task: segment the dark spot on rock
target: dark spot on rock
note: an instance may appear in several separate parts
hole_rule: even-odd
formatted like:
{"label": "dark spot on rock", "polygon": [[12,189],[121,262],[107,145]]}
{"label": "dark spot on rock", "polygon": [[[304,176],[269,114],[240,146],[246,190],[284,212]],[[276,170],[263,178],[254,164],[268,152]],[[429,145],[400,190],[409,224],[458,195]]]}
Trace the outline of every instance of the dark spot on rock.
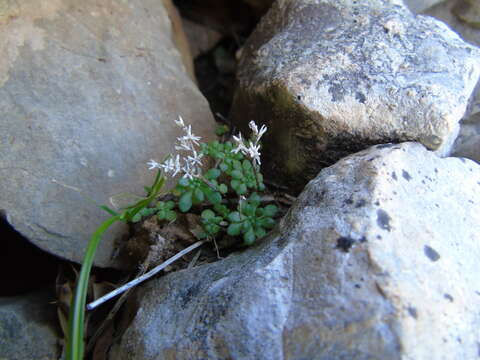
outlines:
{"label": "dark spot on rock", "polygon": [[479,291],[475,291],[476,294],[479,295],[480,295],[480,292]]}
{"label": "dark spot on rock", "polygon": [[427,257],[433,262],[438,261],[440,258],[440,254],[435,250],[429,246],[425,244],[424,248],[424,252]]}
{"label": "dark spot on rock", "polygon": [[459,342],[461,344],[462,343],[462,339],[459,337],[457,337],[457,342]]}
{"label": "dark spot on rock", "polygon": [[364,243],[367,242],[367,238],[364,236],[363,236],[358,240],[360,243]]}
{"label": "dark spot on rock", "polygon": [[450,301],[451,302],[455,301],[454,300],[454,299],[450,294],[446,293],[444,294],[444,298]]}
{"label": "dark spot on rock", "polygon": [[332,100],[332,102],[336,102],[343,101],[345,97],[347,90],[343,85],[342,83],[338,82],[331,82],[328,91],[330,93]]}
{"label": "dark spot on rock", "polygon": [[390,221],[391,219],[387,212],[382,209],[378,209],[377,212],[377,223],[380,228],[389,231],[391,231]]}
{"label": "dark spot on rock", "polygon": [[201,287],[199,283],[196,283],[186,289],[183,289],[180,294],[180,300],[182,304],[182,307],[185,307],[200,291]]}
{"label": "dark spot on rock", "polygon": [[374,203],[376,206],[380,206],[380,202],[378,200]]}
{"label": "dark spot on rock", "polygon": [[426,184],[425,180],[422,180],[422,184]]}
{"label": "dark spot on rock", "polygon": [[353,202],[352,198],[348,198],[350,199],[345,200],[345,204],[349,205],[353,204]]}
{"label": "dark spot on rock", "polygon": [[402,170],[402,177],[408,181],[410,181],[412,178],[408,172],[404,170]]}
{"label": "dark spot on rock", "polygon": [[398,179],[396,174],[394,170],[391,174],[391,176],[396,182],[397,180]]}
{"label": "dark spot on rock", "polygon": [[355,240],[352,239],[347,237],[341,237],[337,239],[337,248],[342,250],[347,253],[352,246],[355,241]]}
{"label": "dark spot on rock", "polygon": [[358,284],[353,285],[356,287],[354,288],[361,288],[361,286],[362,285]]}
{"label": "dark spot on rock", "polygon": [[356,92],[355,96],[356,100],[360,101],[359,102],[364,104],[366,102],[366,98],[364,94],[360,92]]}
{"label": "dark spot on rock", "polygon": [[477,352],[479,358],[480,356],[480,342],[477,342]]}
{"label": "dark spot on rock", "polygon": [[378,158],[378,156],[375,156],[371,158],[366,161],[371,162],[374,160]]}
{"label": "dark spot on rock", "polygon": [[439,204],[435,203],[435,205],[438,209],[440,207]]}
{"label": "dark spot on rock", "polygon": [[390,143],[386,144],[381,144],[376,146],[377,149],[388,148],[392,147],[396,144]]}
{"label": "dark spot on rock", "polygon": [[297,95],[297,100],[300,101],[301,101],[301,95]]}
{"label": "dark spot on rock", "polygon": [[358,208],[362,207],[366,205],[366,200],[362,199],[360,199],[355,206],[357,208]]}
{"label": "dark spot on rock", "polygon": [[382,236],[381,235],[377,235],[376,238],[380,240],[382,239]]}
{"label": "dark spot on rock", "polygon": [[461,158],[463,157],[459,158],[459,159],[462,163],[466,163],[466,162],[465,158]]}
{"label": "dark spot on rock", "polygon": [[418,313],[415,307],[408,307],[407,310],[410,316],[411,316],[416,319],[418,318]]}
{"label": "dark spot on rock", "polygon": [[436,168],[434,169],[435,173],[438,173],[438,169]]}

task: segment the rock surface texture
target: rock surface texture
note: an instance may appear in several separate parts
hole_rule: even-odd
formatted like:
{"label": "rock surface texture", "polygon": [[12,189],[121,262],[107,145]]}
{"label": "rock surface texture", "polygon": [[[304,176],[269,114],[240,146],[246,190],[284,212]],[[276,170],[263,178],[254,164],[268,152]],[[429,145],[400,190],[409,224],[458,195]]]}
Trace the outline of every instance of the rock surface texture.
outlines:
{"label": "rock surface texture", "polygon": [[418,143],[402,143],[376,146],[348,157],[325,169],[309,183],[277,230],[257,246],[218,262],[178,272],[150,282],[139,291],[140,306],[134,321],[110,356],[114,360],[194,359],[476,359],[478,355],[480,316],[480,276],[478,272],[480,207],[480,166],[471,161],[455,158],[441,159]]}
{"label": "rock surface texture", "polygon": [[[480,163],[480,83],[478,83],[473,96],[471,97],[469,107],[461,123],[459,135],[455,142],[452,155],[466,157],[474,160]],[[427,10],[425,14],[436,18],[443,21],[447,24],[455,31],[466,41],[480,47],[480,29],[474,27],[460,20],[454,14],[454,10],[460,5],[465,12],[469,8],[463,5],[465,0],[454,0],[442,3]]]}
{"label": "rock surface texture", "polygon": [[25,297],[14,297],[0,298],[0,359],[11,360],[53,360],[59,358],[59,352],[60,348],[57,343],[57,333],[53,326],[56,322],[55,306],[51,304],[52,298],[43,293],[39,293],[29,295]]}
{"label": "rock surface texture", "polygon": [[270,127],[264,142],[264,151],[267,176],[277,179],[283,178],[300,189],[308,179],[313,178],[320,168],[333,163],[344,156],[377,143],[415,140],[443,155],[448,154],[459,129],[458,123],[465,111],[468,100],[480,75],[480,50],[464,42],[444,24],[430,17],[414,16],[400,1],[374,0],[368,1],[332,0],[300,1],[278,0],[262,20],[243,49],[238,76],[239,83],[231,114],[232,121],[244,130],[248,121],[253,119]]}
{"label": "rock surface texture", "polygon": [[[147,169],[146,162],[152,158],[162,158],[172,151],[175,139],[182,131],[172,122],[180,115],[191,124],[196,134],[203,136],[213,133],[214,123],[207,103],[189,77],[175,44],[168,13],[161,2],[150,0],[130,2],[88,0],[81,3],[71,0],[1,1],[0,12],[0,151],[0,211],[15,228],[42,249],[74,261],[80,261],[92,232],[108,215],[95,205],[108,203],[110,196],[125,192],[143,195],[143,186],[151,184],[154,174]],[[113,239],[123,234],[125,229],[118,225],[102,242],[95,261],[98,266],[110,266]]]}

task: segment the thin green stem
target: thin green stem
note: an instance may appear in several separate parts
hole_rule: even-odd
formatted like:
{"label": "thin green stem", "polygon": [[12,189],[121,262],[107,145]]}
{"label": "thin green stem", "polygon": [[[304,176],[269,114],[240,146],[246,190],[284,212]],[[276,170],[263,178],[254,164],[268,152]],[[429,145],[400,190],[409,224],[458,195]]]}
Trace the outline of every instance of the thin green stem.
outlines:
{"label": "thin green stem", "polygon": [[111,225],[120,220],[120,215],[116,215],[108,219],[95,231],[90,240],[87,249],[82,266],[75,293],[72,302],[70,310],[68,332],[67,337],[66,360],[83,360],[84,350],[84,325],[86,298],[90,273],[92,267],[95,254],[103,234]]}

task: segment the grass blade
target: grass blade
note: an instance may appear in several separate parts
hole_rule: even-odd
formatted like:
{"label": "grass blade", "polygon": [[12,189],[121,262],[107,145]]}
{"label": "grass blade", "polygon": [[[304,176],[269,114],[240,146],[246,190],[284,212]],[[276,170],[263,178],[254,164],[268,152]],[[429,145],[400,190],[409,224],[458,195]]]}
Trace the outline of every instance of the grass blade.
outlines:
{"label": "grass blade", "polygon": [[85,308],[88,284],[91,269],[96,251],[103,234],[111,225],[120,219],[120,216],[115,216],[108,219],[95,231],[90,240],[87,249],[84,259],[70,310],[68,334],[67,340],[66,355],[66,360],[83,360],[84,348],[84,328]]}

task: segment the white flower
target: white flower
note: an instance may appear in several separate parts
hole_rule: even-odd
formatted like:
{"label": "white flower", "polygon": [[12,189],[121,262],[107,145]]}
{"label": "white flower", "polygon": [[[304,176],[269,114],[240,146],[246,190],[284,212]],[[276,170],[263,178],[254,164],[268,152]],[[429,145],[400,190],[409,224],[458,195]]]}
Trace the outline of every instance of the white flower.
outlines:
{"label": "white flower", "polygon": [[237,146],[236,148],[231,151],[236,154],[236,153],[241,152],[244,154],[248,151],[244,143],[244,141],[242,138],[241,132],[240,134],[239,132],[238,137],[234,136],[233,137],[234,142],[238,145]]}
{"label": "white flower", "polygon": [[235,153],[240,152],[253,160],[255,166],[260,166],[261,162],[260,155],[260,145],[259,143],[260,139],[267,130],[267,127],[264,125],[261,126],[260,131],[254,121],[249,122],[249,126],[253,133],[251,140],[246,142],[242,137],[241,133],[238,134],[238,136],[233,136],[233,140],[238,145],[231,151]]}
{"label": "white flower", "polygon": [[178,154],[175,158],[170,158],[166,160],[163,164],[159,164],[159,168],[163,169],[166,174],[171,173],[173,178],[176,175],[181,171],[180,158]]}
{"label": "white flower", "polygon": [[259,151],[260,149],[260,145],[257,145],[250,142],[250,146],[247,149],[247,150],[249,157],[253,159],[254,163],[256,163],[257,166],[260,166],[261,162],[260,155],[261,155]]}
{"label": "white flower", "polygon": [[185,125],[182,117],[180,115],[176,121],[175,119],[175,124],[182,128],[186,126]]}
{"label": "white flower", "polygon": [[191,125],[186,126],[188,127],[184,127],[184,131],[186,132],[186,135],[181,138],[180,139],[181,142],[185,142],[186,143],[190,142],[194,144],[198,145],[198,142],[201,138],[197,136],[194,135],[191,131]]}
{"label": "white flower", "polygon": [[267,130],[267,127],[264,125],[262,125],[259,131],[258,128],[254,121],[252,119],[249,124],[250,129],[253,131],[255,139],[255,142],[258,142],[262,136]]}
{"label": "white flower", "polygon": [[152,170],[156,168],[160,168],[160,164],[154,160],[153,159],[148,162],[147,163],[148,167],[149,165],[149,170]]}
{"label": "white flower", "polygon": [[189,156],[188,155],[187,160],[191,165],[196,166],[200,166],[202,165],[201,158],[204,156],[201,154],[197,153],[197,151],[193,150],[192,153],[193,156]]}

